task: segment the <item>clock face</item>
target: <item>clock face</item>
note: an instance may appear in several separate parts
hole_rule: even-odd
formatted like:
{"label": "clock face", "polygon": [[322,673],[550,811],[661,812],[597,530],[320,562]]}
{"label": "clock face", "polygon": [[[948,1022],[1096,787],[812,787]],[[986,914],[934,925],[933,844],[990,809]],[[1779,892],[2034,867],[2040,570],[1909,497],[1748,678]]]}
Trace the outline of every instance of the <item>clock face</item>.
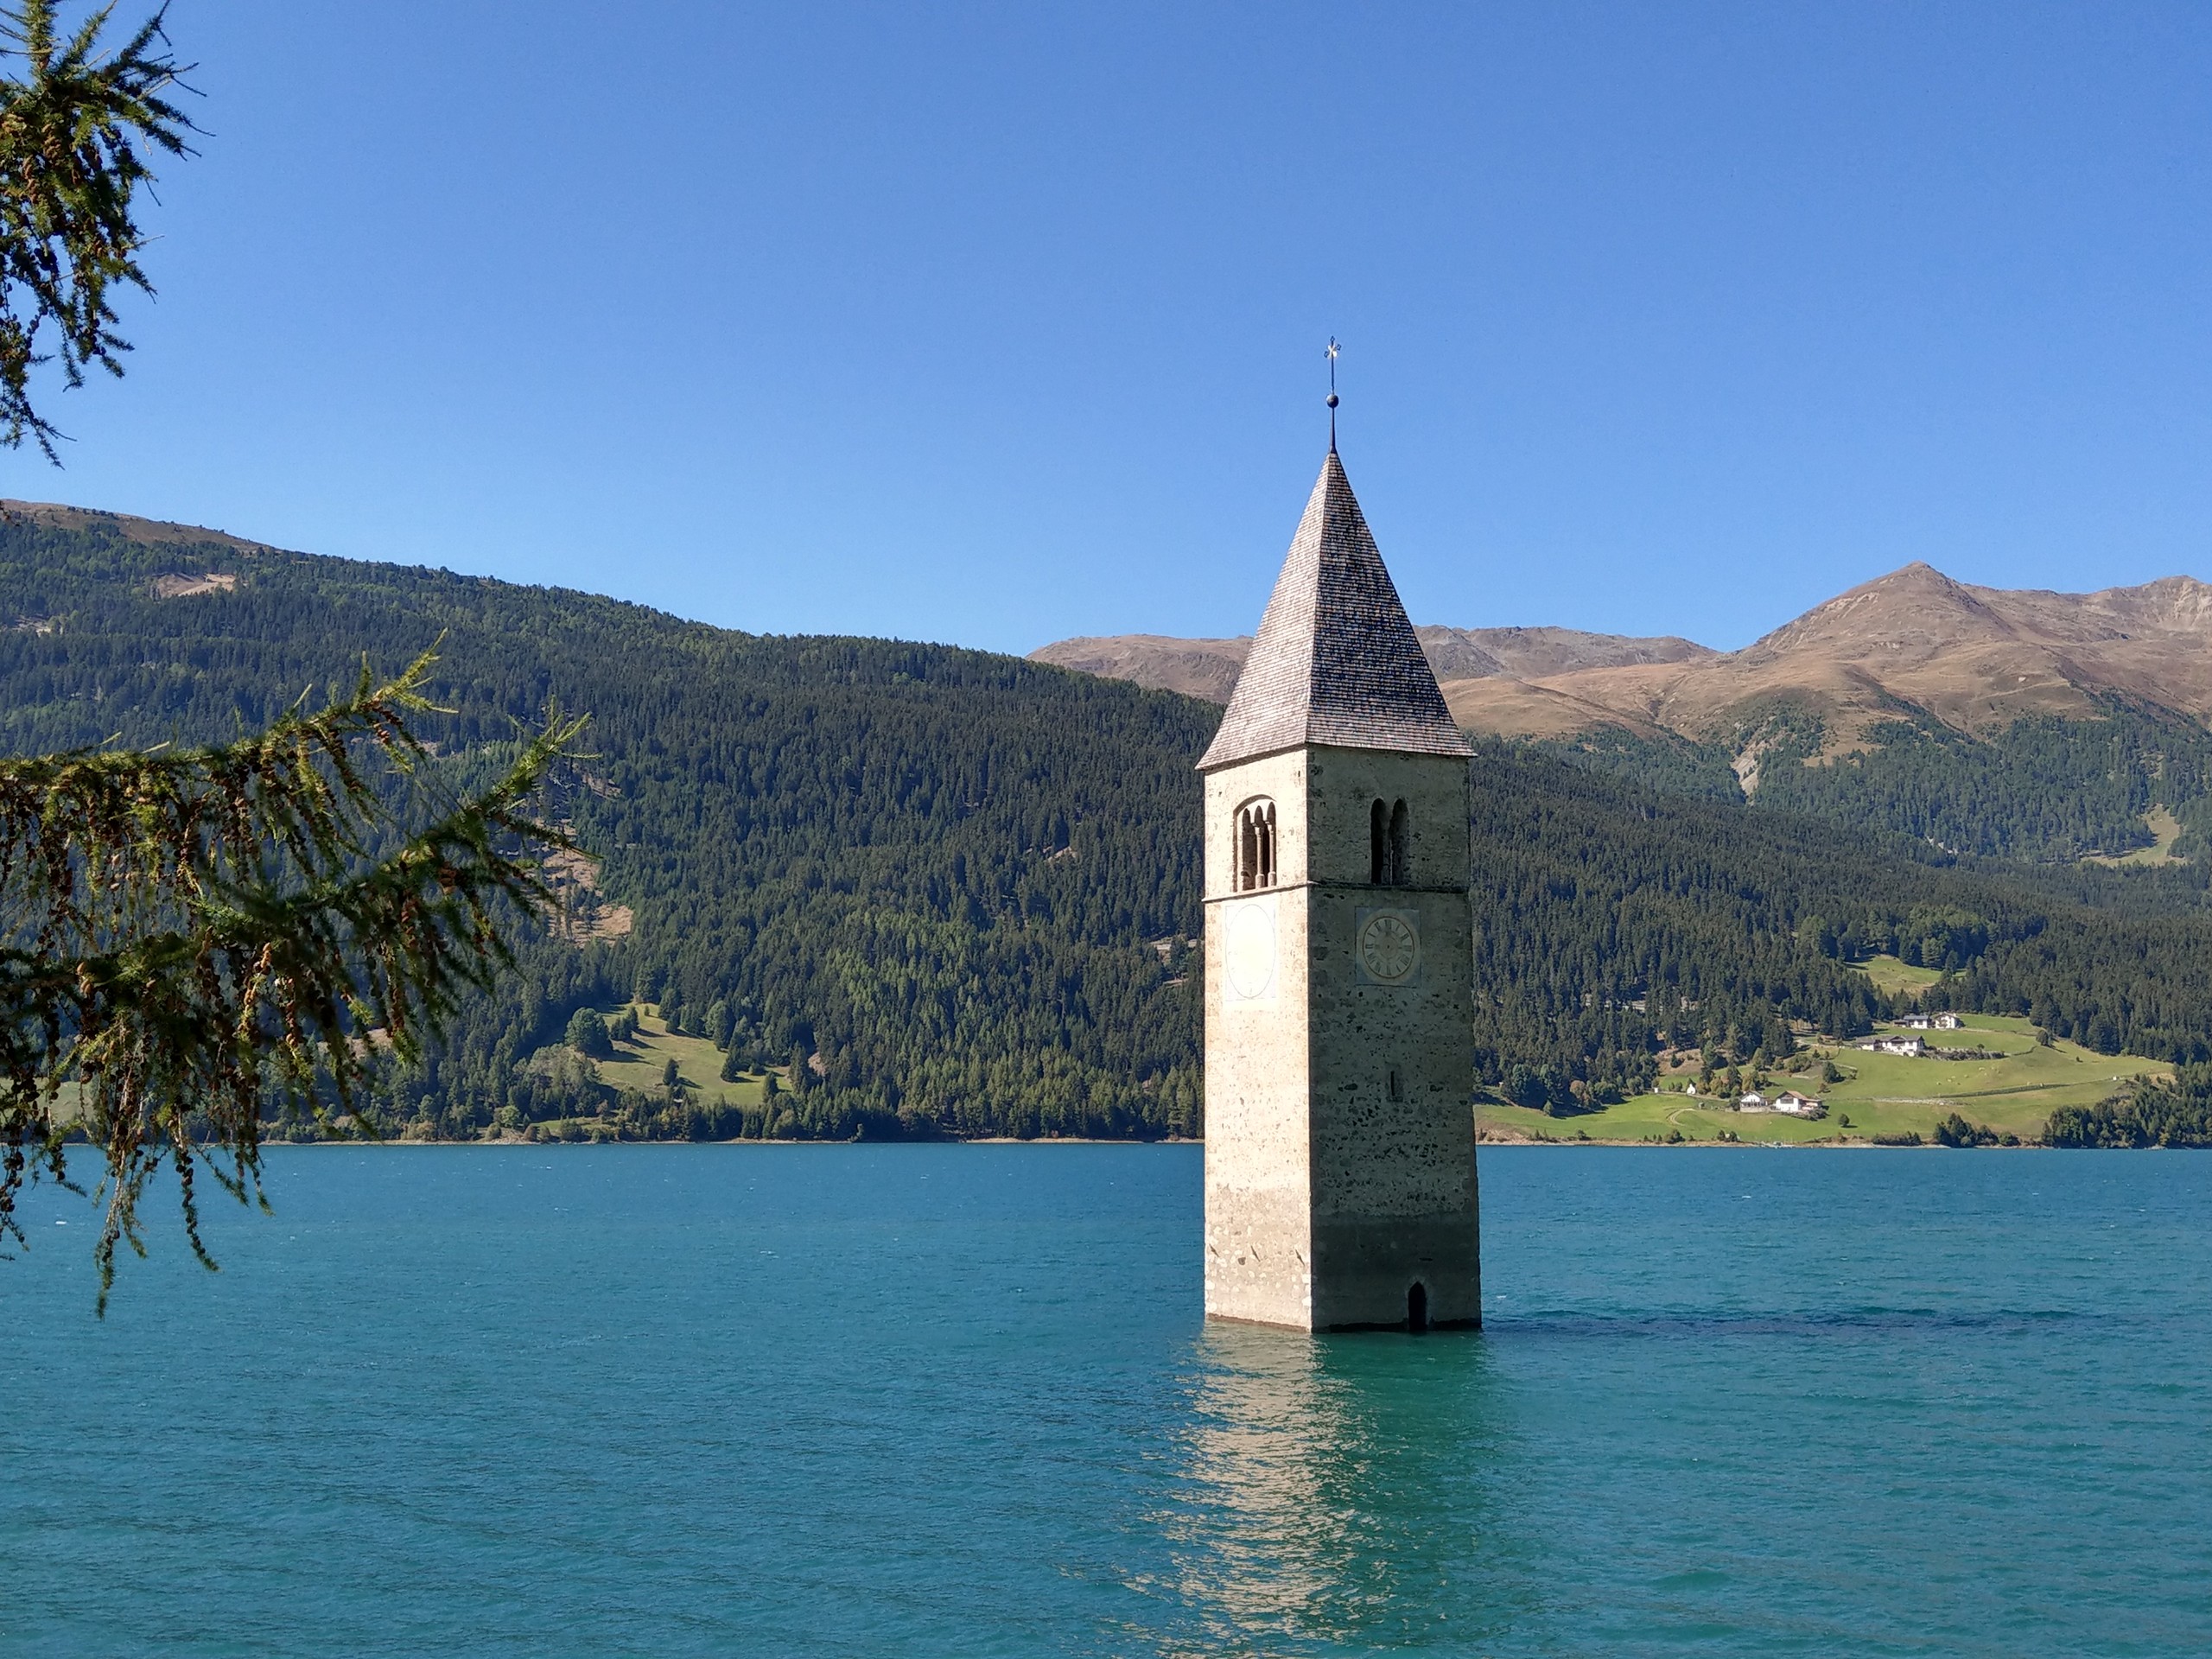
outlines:
{"label": "clock face", "polygon": [[1359,961],[1370,976],[1383,983],[1401,983],[1411,976],[1418,962],[1418,938],[1414,928],[1402,916],[1386,912],[1371,917],[1362,928],[1358,940]]}

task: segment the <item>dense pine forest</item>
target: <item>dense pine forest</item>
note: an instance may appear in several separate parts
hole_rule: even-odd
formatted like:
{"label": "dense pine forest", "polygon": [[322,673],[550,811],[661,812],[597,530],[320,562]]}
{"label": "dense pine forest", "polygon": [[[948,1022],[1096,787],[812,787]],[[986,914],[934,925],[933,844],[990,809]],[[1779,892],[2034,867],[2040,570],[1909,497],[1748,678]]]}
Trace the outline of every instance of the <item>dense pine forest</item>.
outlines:
{"label": "dense pine forest", "polygon": [[2173,852],[2202,863],[2212,846],[2212,733],[2178,715],[2109,699],[2094,719],[2024,718],[1983,738],[1971,738],[1908,710],[1862,733],[1865,748],[1808,765],[1827,736],[1819,716],[1791,703],[1747,710],[1732,743],[1702,744],[1675,737],[1647,740],[1611,728],[1525,746],[1532,751],[1669,793],[1732,802],[1745,798],[1731,760],[1736,753],[1755,749],[1760,762],[1752,797],[1761,808],[1817,817],[1847,828],[1906,836],[1961,855],[2063,866],[2091,855],[2119,855],[2153,843],[2145,815],[2156,805],[2170,810],[2183,828]]}
{"label": "dense pine forest", "polygon": [[[587,749],[547,803],[596,861],[575,872],[562,925],[518,938],[518,971],[470,1008],[426,1065],[385,1080],[378,1103],[387,1121],[448,1136],[580,1116],[632,1135],[1156,1135],[1200,1131],[1197,757],[1221,713],[1216,706],[972,651],[880,640],[767,638],[714,629],[594,595],[202,541],[140,542],[98,515],[64,526],[24,513],[1,526],[0,740],[11,751],[223,738],[373,664],[394,668],[441,639],[440,787],[482,774],[550,702],[593,715]],[[1683,791],[1699,757],[1674,755],[1671,777],[1639,781],[1491,744],[1476,759],[1477,1077],[1518,1100],[1562,1109],[1648,1081],[1661,1048],[1702,1046],[1736,1060],[1791,1046],[1791,1024],[1850,1036],[1892,1009],[1853,962],[1877,950],[1949,972],[1929,1000],[2019,1014],[2094,1048],[2212,1063],[2212,932],[2196,871],[2030,870],[1953,851],[1960,843]],[[728,1052],[727,1076],[772,1065],[785,1084],[774,1109],[740,1114],[701,1100],[613,1091],[568,1044],[581,1010],[612,1016],[633,998],[666,1010]]]}
{"label": "dense pine forest", "polygon": [[1782,812],[1660,792],[1493,742],[1478,755],[1474,840],[1479,986],[1490,988],[1478,1015],[1479,1070],[1493,1080],[1525,1069],[1515,1097],[1534,1105],[1524,1071],[1535,1068],[1551,1103],[1564,1103],[1578,1083],[1632,1088],[1649,1079],[1660,1046],[1706,1047],[1732,1061],[1788,1048],[1791,1020],[1837,1038],[1862,1034],[1892,1007],[1851,964],[1877,952],[1948,973],[1916,1005],[2017,1014],[2093,1049],[2186,1062],[2212,1060],[2212,925],[2193,870],[2037,870],[1961,858],[1924,842]]}
{"label": "dense pine forest", "polygon": [[[1205,706],[973,652],[875,640],[760,638],[707,628],[609,600],[408,569],[207,544],[145,546],[96,521],[80,531],[24,518],[0,528],[0,741],[17,752],[100,742],[209,741],[267,721],[306,690],[350,679],[364,657],[391,668],[442,639],[438,694],[454,712],[422,722],[458,773],[490,760],[552,701],[593,715],[585,758],[548,807],[601,861],[597,887],[635,918],[626,938],[519,940],[520,971],[472,1012],[424,1071],[390,1080],[385,1115],[467,1135],[510,1109],[542,1117],[608,1106],[575,1068],[528,1066],[580,1007],[628,999],[730,1014],[728,1040],[753,1059],[792,1066],[789,1133],[1160,1133],[1197,1128],[1196,1012],[1183,942],[1198,931],[1192,765],[1218,715]],[[623,1104],[639,1133],[692,1128],[696,1115]],[[159,579],[213,573],[235,586],[163,599]]]}
{"label": "dense pine forest", "polygon": [[2179,1067],[2170,1083],[2139,1083],[2118,1097],[2091,1107],[2064,1108],[2051,1114],[2044,1137],[2049,1145],[2073,1147],[2138,1148],[2154,1147],[2177,1148],[2212,1148],[2212,1065],[2196,1065]]}

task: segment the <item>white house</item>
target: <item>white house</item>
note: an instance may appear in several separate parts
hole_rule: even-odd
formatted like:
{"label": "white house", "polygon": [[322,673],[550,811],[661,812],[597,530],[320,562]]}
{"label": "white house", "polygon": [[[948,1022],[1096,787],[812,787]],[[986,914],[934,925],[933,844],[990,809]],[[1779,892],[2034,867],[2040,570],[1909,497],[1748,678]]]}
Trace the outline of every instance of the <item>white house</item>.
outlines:
{"label": "white house", "polygon": [[1912,1030],[1957,1030],[1961,1025],[1960,1015],[1950,1011],[1931,1014],[1917,1014],[1907,1016],[1897,1022],[1905,1028]]}
{"label": "white house", "polygon": [[1921,1037],[1876,1037],[1858,1046],[1864,1051],[1912,1057],[1925,1056],[1928,1046]]}
{"label": "white house", "polygon": [[1827,1112],[1825,1103],[1818,1099],[1793,1090],[1783,1090],[1772,1102],[1771,1109],[1777,1113],[1814,1120],[1824,1117]]}
{"label": "white house", "polygon": [[1751,1091],[1743,1095],[1737,1103],[1736,1109],[1744,1112],[1767,1112],[1774,1109],[1764,1096],[1756,1091]]}

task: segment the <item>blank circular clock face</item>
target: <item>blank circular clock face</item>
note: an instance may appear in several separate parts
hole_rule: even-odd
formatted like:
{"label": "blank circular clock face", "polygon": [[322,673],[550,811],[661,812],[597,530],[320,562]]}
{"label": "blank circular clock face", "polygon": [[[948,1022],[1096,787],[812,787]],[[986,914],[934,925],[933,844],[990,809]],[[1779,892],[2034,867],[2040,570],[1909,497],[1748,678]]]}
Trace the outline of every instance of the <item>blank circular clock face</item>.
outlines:
{"label": "blank circular clock face", "polygon": [[1402,982],[1411,976],[1418,962],[1418,941],[1414,928],[1402,918],[1390,913],[1370,917],[1360,931],[1358,947],[1360,963],[1372,978],[1386,983]]}
{"label": "blank circular clock face", "polygon": [[1271,987],[1276,968],[1276,930],[1271,907],[1259,904],[1233,906],[1228,917],[1224,955],[1226,973],[1231,990],[1237,998],[1249,1001],[1262,997]]}

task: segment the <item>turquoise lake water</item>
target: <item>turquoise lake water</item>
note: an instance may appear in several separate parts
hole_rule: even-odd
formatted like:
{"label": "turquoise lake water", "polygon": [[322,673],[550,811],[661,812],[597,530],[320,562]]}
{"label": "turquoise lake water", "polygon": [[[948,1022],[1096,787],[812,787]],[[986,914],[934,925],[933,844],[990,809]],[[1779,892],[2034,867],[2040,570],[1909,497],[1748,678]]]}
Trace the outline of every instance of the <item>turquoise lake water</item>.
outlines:
{"label": "turquoise lake water", "polygon": [[224,1274],[190,1268],[166,1224],[96,1323],[83,1203],[48,1191],[28,1205],[30,1255],[0,1266],[7,1337],[0,1356],[0,1649],[10,1654],[575,1655],[2190,1655],[2212,1651],[2212,1157],[2182,1154],[1487,1149],[1483,1155],[1488,1328],[1479,1335],[1300,1337],[1201,1325],[1198,1152],[1191,1147],[950,1147],[277,1149],[270,1157],[274,1218],[224,1208],[212,1228]]}

